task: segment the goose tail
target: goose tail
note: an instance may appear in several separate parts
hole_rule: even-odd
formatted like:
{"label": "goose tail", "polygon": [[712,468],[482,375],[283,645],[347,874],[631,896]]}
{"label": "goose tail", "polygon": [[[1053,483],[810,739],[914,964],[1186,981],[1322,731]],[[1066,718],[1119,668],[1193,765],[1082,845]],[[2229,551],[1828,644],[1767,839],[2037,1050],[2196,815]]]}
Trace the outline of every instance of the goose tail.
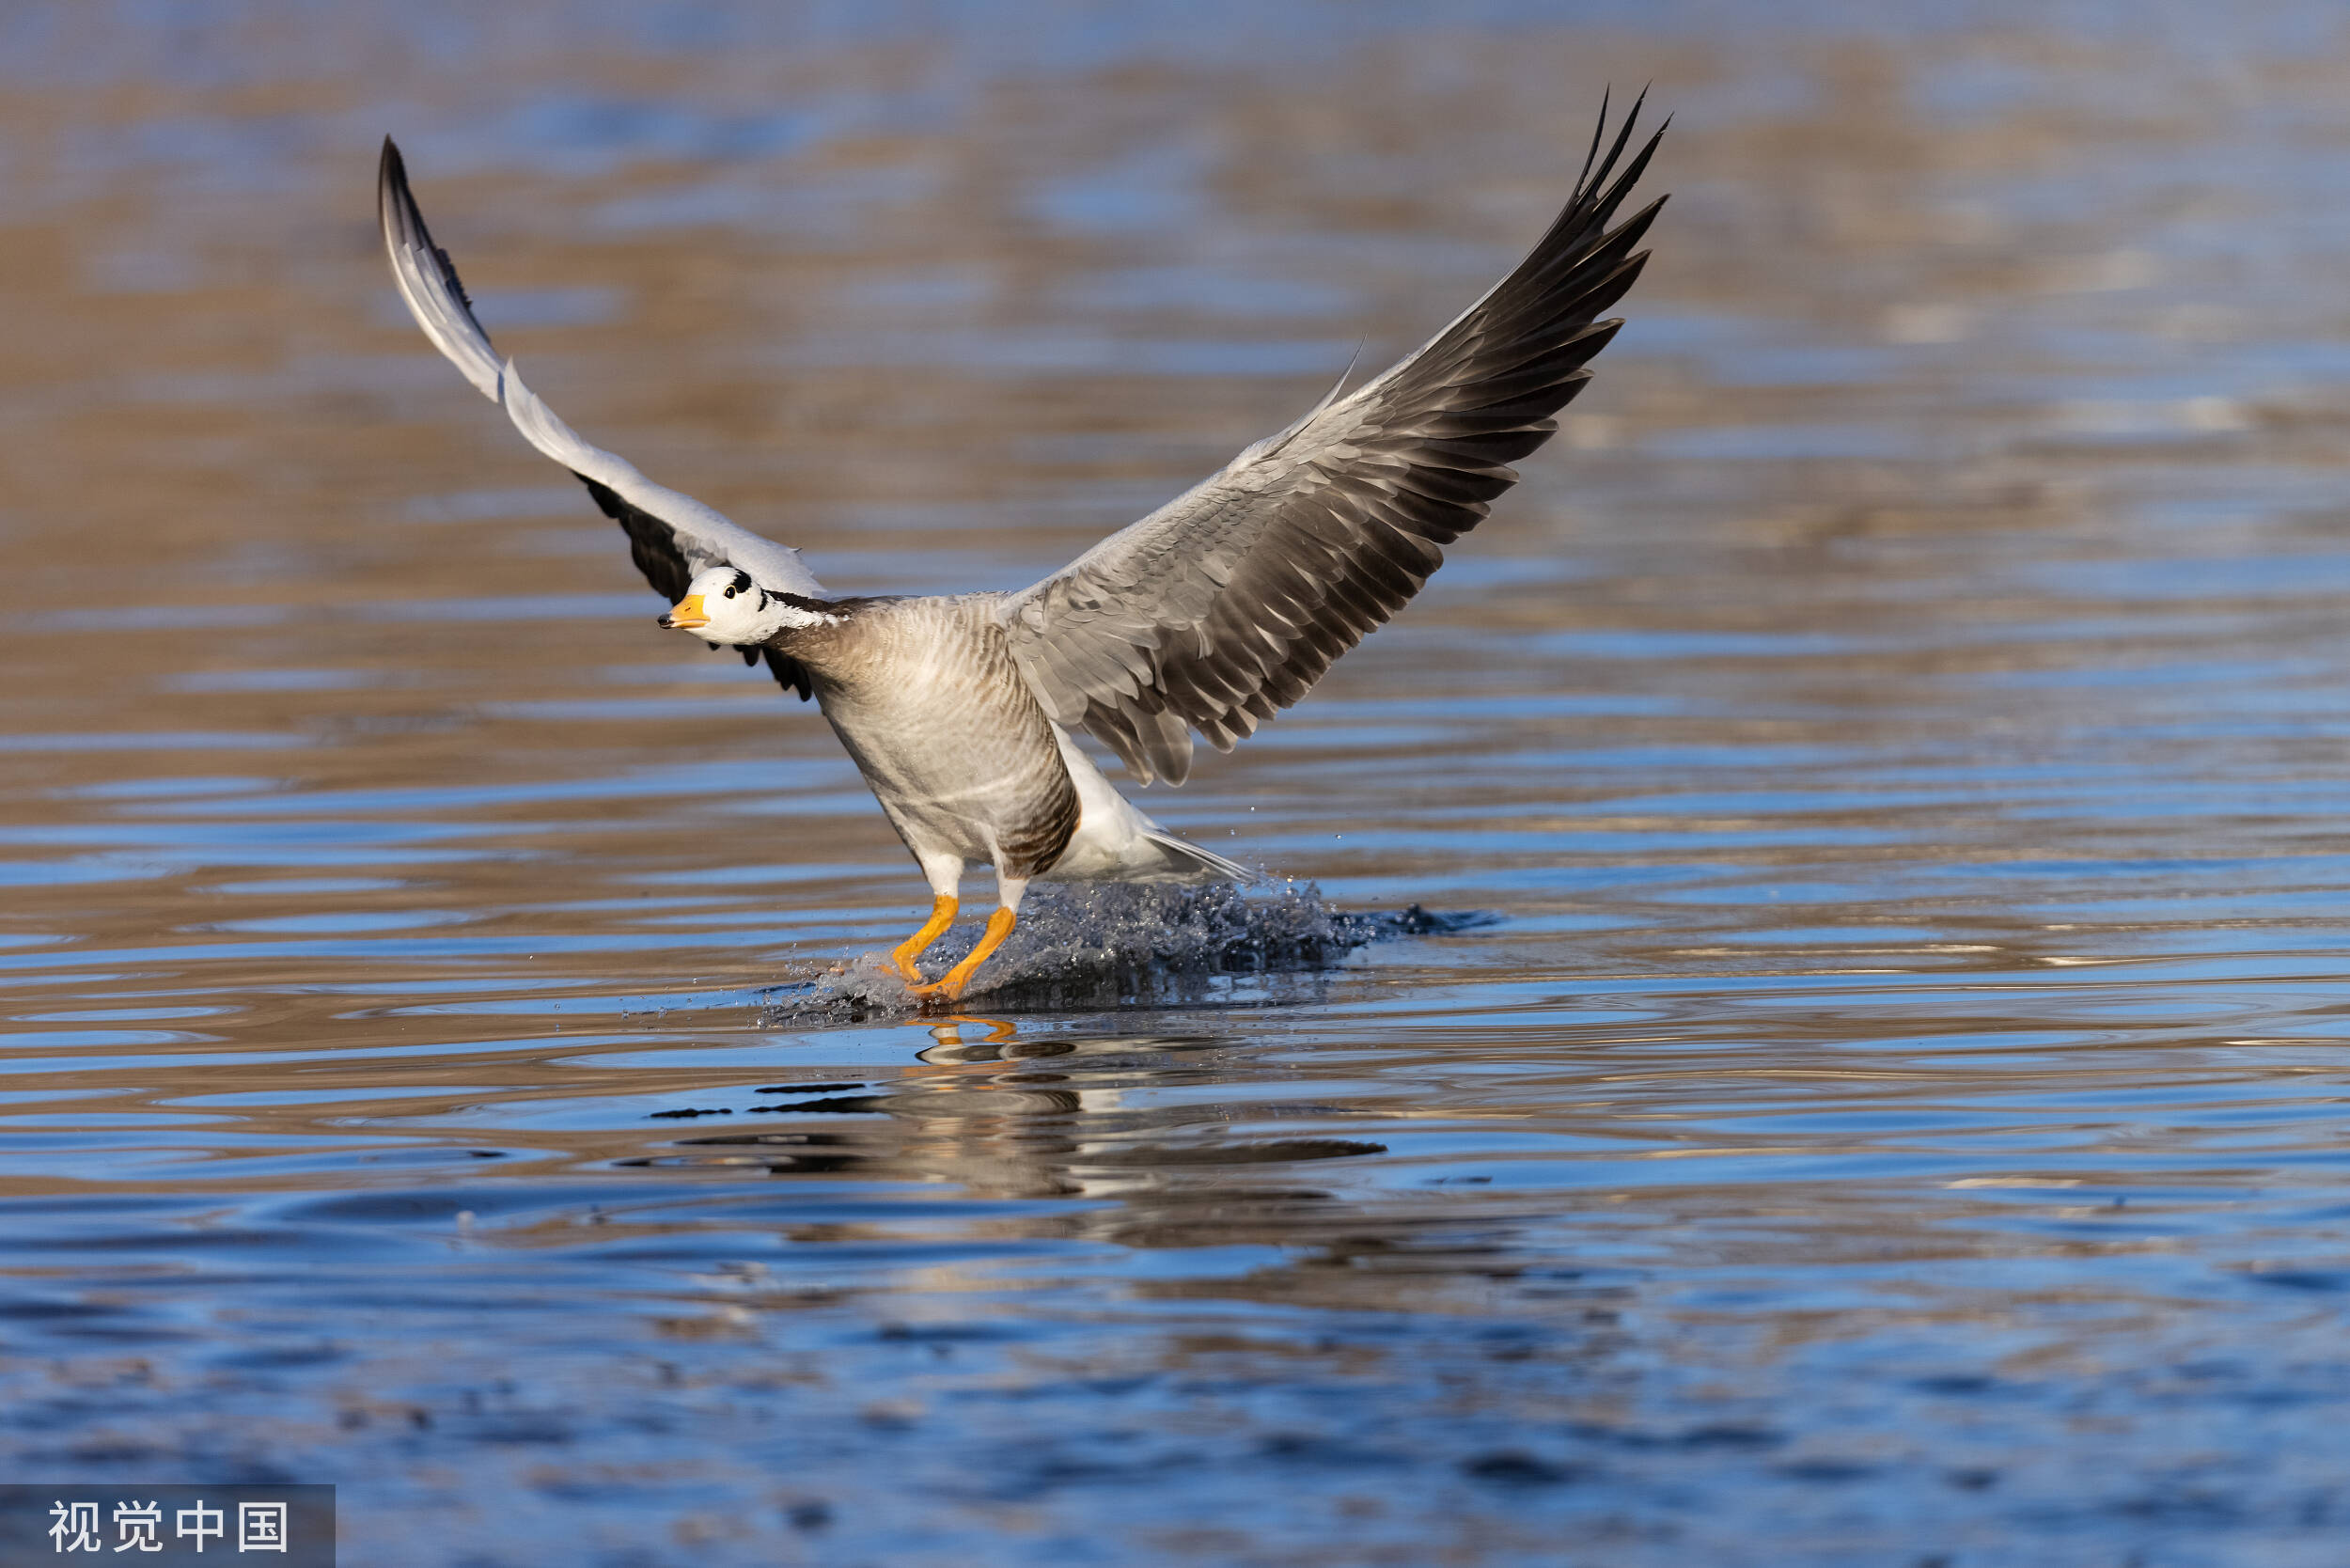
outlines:
{"label": "goose tail", "polygon": [[1155,848],[1168,863],[1167,871],[1185,880],[1227,880],[1246,884],[1261,881],[1263,875],[1221,855],[1160,830],[1145,829],[1142,837]]}

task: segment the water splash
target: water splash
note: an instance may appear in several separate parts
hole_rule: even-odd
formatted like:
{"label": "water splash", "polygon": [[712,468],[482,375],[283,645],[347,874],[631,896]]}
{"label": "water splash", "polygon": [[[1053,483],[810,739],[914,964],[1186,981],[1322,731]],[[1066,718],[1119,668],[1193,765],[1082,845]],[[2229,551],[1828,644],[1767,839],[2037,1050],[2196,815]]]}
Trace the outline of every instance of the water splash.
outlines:
{"label": "water splash", "polygon": [[[1032,889],[1014,933],[980,972],[965,1001],[998,1011],[1085,1008],[1230,997],[1254,980],[1323,975],[1362,946],[1397,937],[1454,931],[1491,922],[1490,916],[1434,914],[1415,904],[1402,911],[1352,912],[1333,908],[1312,883],[1274,882],[1248,888],[1227,883],[1201,886],[1089,884]],[[773,994],[766,1022],[777,1025],[852,1016],[915,1013],[921,1006],[880,952],[868,952],[800,986]],[[967,920],[924,957],[925,972],[936,977],[971,949],[980,928]]]}

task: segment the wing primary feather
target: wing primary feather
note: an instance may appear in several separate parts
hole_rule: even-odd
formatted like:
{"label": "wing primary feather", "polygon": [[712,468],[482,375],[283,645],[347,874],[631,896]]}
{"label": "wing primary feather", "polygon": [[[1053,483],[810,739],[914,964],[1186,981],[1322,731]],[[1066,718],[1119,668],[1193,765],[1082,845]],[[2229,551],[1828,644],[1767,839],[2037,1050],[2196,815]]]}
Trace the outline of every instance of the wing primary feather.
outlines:
{"label": "wing primary feather", "polygon": [[1603,98],[1599,114],[1595,121],[1590,146],[1574,187],[1576,198],[1580,197],[1590,179],[1592,164],[1605,134],[1612,98],[1612,84],[1603,85]]}

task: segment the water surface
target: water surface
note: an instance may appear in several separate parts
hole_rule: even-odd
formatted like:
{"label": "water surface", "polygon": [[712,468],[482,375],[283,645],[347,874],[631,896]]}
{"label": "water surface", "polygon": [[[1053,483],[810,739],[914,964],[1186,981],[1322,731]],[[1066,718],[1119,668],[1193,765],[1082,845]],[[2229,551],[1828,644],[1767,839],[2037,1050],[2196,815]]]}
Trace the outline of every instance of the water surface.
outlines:
{"label": "water surface", "polygon": [[[0,1471],[10,1479],[335,1482],[349,1563],[825,1563],[2334,1565],[2350,1524],[2336,1435],[2350,1414],[2350,915],[2346,818],[2350,40],[2322,6],[1849,8],[1822,1],[1774,18],[1699,4],[1090,20],[998,4],[903,19],[645,9],[232,7],[177,33],[139,7],[27,8],[1,29],[0,461]],[[1562,195],[1604,85],[1649,81],[1679,118],[1653,183],[1675,191],[1626,329],[1557,440],[1415,605],[1259,738],[1148,808],[1349,912],[1482,914],[1291,972],[1004,1003],[959,1024],[791,1010],[791,988],[900,938],[927,905],[921,883],[822,722],[740,665],[661,632],[617,535],[414,335],[373,249],[372,149],[393,130],[492,329],[566,417],[665,479],[803,546],[829,584],[915,591],[1026,583],[1308,407],[1348,359],[1406,349],[1504,270]]]}

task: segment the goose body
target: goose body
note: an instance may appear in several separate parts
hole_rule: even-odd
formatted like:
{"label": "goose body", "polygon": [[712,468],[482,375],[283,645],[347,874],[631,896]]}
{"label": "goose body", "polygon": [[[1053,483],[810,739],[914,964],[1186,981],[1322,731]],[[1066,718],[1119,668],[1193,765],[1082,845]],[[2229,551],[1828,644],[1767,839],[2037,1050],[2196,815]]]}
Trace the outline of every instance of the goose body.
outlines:
{"label": "goose body", "polygon": [[1012,659],[1001,594],[843,602],[838,619],[779,632],[772,643],[807,671],[816,701],[938,896],[952,897],[964,864],[993,864],[1008,886],[1004,902],[1017,908],[1020,887],[1031,880],[1189,880],[1249,875],[1230,861],[1167,835],[1116,791],[1062,728],[1049,718]]}
{"label": "goose body", "polygon": [[[1542,445],[1621,322],[1598,317],[1631,287],[1647,258],[1635,248],[1662,199],[1618,222],[1617,212],[1654,151],[1661,131],[1624,162],[1637,103],[1606,148],[1606,108],[1569,204],[1521,265],[1422,348],[1353,392],[1324,402],[1198,486],[1024,591],[867,599],[827,593],[793,550],[744,528],[575,435],[494,351],[446,255],[434,245],[388,138],[379,175],[380,217],[396,284],[425,334],[540,451],[571,469],[628,537],[634,564],[673,606],[660,623],[734,650],[822,710],[932,886],[932,915],[892,956],[915,991],[954,1001],[1012,927],[1031,880],[1246,880],[1244,868],[1164,832],[1113,787],[1072,737],[1081,728],[1115,752],[1140,782],[1185,780],[1197,733],[1225,751],[1310,688],[1335,659],[1407,602],[1515,476],[1508,464]],[[939,982],[921,984],[918,957],[956,917],[962,874],[977,863],[995,870],[999,899],[979,946]]]}

